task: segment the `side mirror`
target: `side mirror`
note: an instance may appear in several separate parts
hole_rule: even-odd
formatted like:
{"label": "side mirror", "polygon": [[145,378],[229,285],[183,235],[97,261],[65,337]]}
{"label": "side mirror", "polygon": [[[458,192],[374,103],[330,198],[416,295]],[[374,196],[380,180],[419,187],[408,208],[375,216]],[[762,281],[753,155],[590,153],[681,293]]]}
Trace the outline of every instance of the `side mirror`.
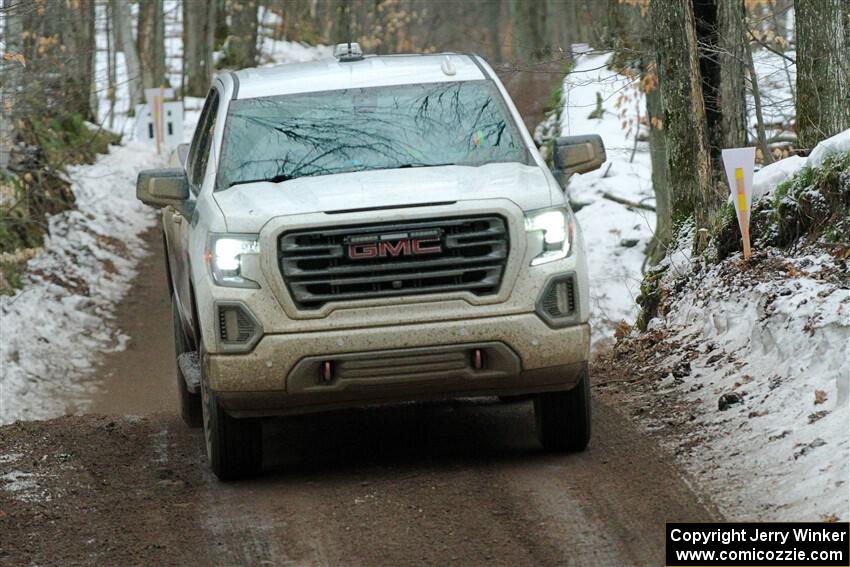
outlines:
{"label": "side mirror", "polygon": [[180,165],[185,168],[188,156],[190,144],[186,143],[182,143],[177,146],[176,150]]}
{"label": "side mirror", "polygon": [[598,169],[606,160],[606,153],[601,137],[595,134],[589,135],[561,137],[556,139],[554,144],[553,171],[562,184],[574,173],[585,173]]}
{"label": "side mirror", "polygon": [[188,200],[190,195],[188,180],[184,168],[170,168],[168,169],[156,169],[140,171],[137,178],[137,198],[145,204],[158,208],[172,206],[186,217]]}

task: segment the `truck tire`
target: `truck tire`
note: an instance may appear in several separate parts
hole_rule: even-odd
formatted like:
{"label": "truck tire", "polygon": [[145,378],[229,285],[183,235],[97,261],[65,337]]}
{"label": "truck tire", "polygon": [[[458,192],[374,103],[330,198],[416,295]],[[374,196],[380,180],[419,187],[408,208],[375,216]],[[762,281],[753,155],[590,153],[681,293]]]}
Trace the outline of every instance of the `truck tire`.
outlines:
{"label": "truck tire", "polygon": [[[203,402],[203,421],[207,454],[211,469],[221,481],[235,480],[252,476],[261,470],[262,462],[262,424],[260,418],[235,418],[230,416],[220,407],[214,392],[208,388],[206,377],[202,375],[201,385]],[[202,369],[206,366],[202,363]],[[203,361],[204,352],[201,356]]]}
{"label": "truck tire", "polygon": [[591,437],[591,410],[590,377],[586,366],[579,382],[572,390],[538,394],[534,401],[534,405],[537,435],[545,450],[555,452],[578,452],[585,449]]}
{"label": "truck tire", "polygon": [[[203,426],[203,420],[201,404],[201,395],[197,393],[193,393],[188,390],[185,378],[178,364],[176,369],[177,379],[177,386],[179,394],[179,400],[181,416],[185,423],[190,427],[197,428]],[[172,311],[175,351],[175,360],[182,354],[191,350],[190,346],[181,322],[175,299],[172,295]]]}

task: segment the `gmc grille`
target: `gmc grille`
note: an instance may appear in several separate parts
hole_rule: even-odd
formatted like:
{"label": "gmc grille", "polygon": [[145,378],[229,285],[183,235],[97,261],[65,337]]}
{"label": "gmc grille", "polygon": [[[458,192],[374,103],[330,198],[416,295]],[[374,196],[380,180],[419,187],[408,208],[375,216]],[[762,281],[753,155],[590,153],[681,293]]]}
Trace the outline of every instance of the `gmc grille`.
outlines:
{"label": "gmc grille", "polygon": [[[497,215],[352,226],[345,228],[330,227],[284,233],[279,239],[279,263],[282,275],[297,306],[302,309],[317,309],[329,302],[466,290],[478,295],[498,294],[509,251],[509,239],[505,220]],[[351,244],[382,241],[391,245],[388,253],[371,257],[351,258],[349,252]],[[421,236],[423,253],[415,254],[416,246],[401,247],[402,240],[414,241]],[[439,243],[440,250],[435,252],[435,242]]]}

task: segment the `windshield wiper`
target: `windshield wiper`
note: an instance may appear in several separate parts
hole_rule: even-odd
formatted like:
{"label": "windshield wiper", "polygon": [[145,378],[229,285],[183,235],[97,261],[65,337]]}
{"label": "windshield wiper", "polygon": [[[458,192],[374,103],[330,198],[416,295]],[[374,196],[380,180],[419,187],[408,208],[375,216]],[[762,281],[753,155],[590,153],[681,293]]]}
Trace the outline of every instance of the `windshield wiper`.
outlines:
{"label": "windshield wiper", "polygon": [[423,163],[407,163],[400,165],[396,166],[397,169],[407,168],[428,167],[438,167],[456,165],[458,164],[454,163],[439,163],[435,164]]}
{"label": "windshield wiper", "polygon": [[229,184],[228,187],[236,186],[237,185],[254,183],[261,182],[266,182],[277,183],[290,180],[296,178],[292,176],[285,174],[281,174],[271,177],[267,177],[255,179],[247,180],[241,180],[235,181]]}

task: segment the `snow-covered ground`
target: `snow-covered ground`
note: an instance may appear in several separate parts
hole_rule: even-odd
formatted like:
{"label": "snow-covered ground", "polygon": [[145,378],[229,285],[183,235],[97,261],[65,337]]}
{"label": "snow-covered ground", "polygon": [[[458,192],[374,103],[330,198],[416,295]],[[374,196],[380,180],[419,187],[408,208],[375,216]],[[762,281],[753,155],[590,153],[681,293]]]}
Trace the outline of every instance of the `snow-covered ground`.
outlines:
{"label": "snow-covered ground", "polygon": [[[690,472],[716,496],[716,501],[731,520],[848,520],[850,516],[850,294],[846,281],[850,263],[813,248],[804,254],[787,255],[773,248],[747,266],[738,254],[718,264],[695,270],[688,253],[673,253],[662,287],[671,289],[684,280],[684,287],[664,309],[665,314],[649,322],[649,332],[660,332],[664,342],[674,346],[668,358],[654,361],[657,367],[672,369],[656,386],[657,393],[675,392],[693,416],[691,431],[683,438],[669,439]],[[805,165],[817,167],[830,152],[850,152],[850,129],[821,143],[808,158],[787,158],[756,173],[753,185],[765,196]],[[679,248],[688,249],[691,243],[682,241]]]}
{"label": "snow-covered ground", "polygon": [[[658,387],[675,389],[689,404],[701,442],[684,456],[688,469],[717,495],[717,501],[730,518],[745,520],[822,520],[833,516],[845,522],[850,514],[850,441],[848,399],[850,384],[850,291],[829,281],[829,272],[848,269],[847,263],[836,263],[829,255],[813,255],[790,259],[775,253],[766,261],[779,266],[754,286],[747,285],[747,268],[731,274],[729,262],[711,268],[671,307],[667,317],[652,322],[651,329],[666,329],[668,340],[695,347],[687,370],[667,375]],[[673,359],[660,361],[661,366],[681,369],[680,351]],[[725,412],[717,408],[723,395],[733,402]]]}
{"label": "snow-covered ground", "polygon": [[[124,135],[125,145],[111,147],[108,155],[101,156],[94,165],[71,167],[68,172],[76,199],[76,209],[49,218],[49,234],[41,251],[27,264],[27,283],[14,296],[0,296],[0,425],[20,419],[41,419],[84,410],[92,393],[86,381],[101,354],[123,350],[127,338],[111,322],[115,307],[128,291],[138,262],[148,251],[140,235],[156,224],[156,213],[135,199],[135,181],[139,170],[167,166],[168,152],[159,157],[152,146],[132,141],[133,119],[127,117],[129,99],[124,62],[119,53],[117,69],[118,84],[113,128]],[[261,43],[261,60],[266,64],[307,61],[330,55],[329,48],[265,39]],[[166,0],[169,65],[179,70],[179,10],[174,0]],[[100,96],[99,113],[104,125],[108,123],[106,56],[99,53],[96,75]],[[204,100],[188,96],[184,101],[184,139],[189,141]],[[107,41],[101,30],[97,44],[104,48]],[[172,83],[179,75],[171,68]]]}
{"label": "snow-covered ground", "polygon": [[163,160],[150,147],[132,143],[125,146],[114,146],[93,165],[72,167],[69,172],[76,201],[76,209],[49,218],[49,232],[41,252],[27,264],[28,283],[13,296],[0,296],[0,424],[21,419],[41,418],[64,413],[85,399],[86,387],[80,378],[92,369],[96,353],[123,349],[124,336],[109,324],[116,304],[128,290],[138,261],[147,251],[139,235],[155,223],[154,213],[135,199],[135,181],[138,170],[165,165]]}

